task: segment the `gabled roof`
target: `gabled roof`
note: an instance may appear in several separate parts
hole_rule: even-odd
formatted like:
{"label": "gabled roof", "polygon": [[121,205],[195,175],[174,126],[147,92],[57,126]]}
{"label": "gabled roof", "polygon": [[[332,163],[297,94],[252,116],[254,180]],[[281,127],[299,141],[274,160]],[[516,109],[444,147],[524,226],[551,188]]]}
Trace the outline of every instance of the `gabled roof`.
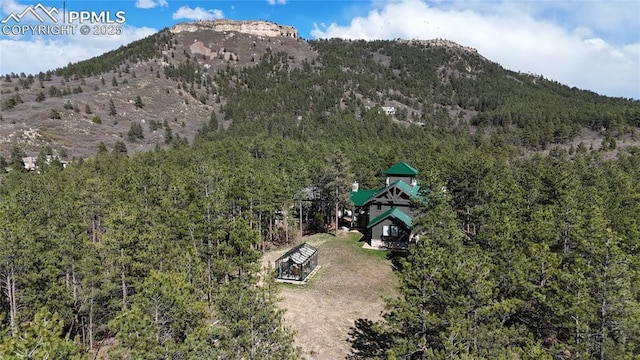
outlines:
{"label": "gabled roof", "polygon": [[405,193],[414,198],[420,200],[423,198],[420,194],[420,185],[412,186],[401,180],[396,180],[387,186],[381,189],[373,190],[360,190],[351,193],[350,197],[352,202],[356,206],[363,206],[365,205],[379,195],[384,193],[395,186],[401,189]]}
{"label": "gabled roof", "polygon": [[282,256],[276,261],[281,262],[285,262],[292,261],[293,263],[301,265],[317,252],[317,249],[306,243],[304,243],[297,246],[290,250]]}
{"label": "gabled roof", "polygon": [[410,229],[413,229],[412,218],[397,208],[393,208],[386,211],[380,215],[373,219],[367,224],[367,228],[370,228],[376,225],[385,219],[389,217],[395,218],[400,221],[406,226]]}
{"label": "gabled roof", "polygon": [[418,170],[403,162],[398,162],[383,173],[386,175],[397,175],[414,176],[418,174],[419,172]]}
{"label": "gabled roof", "polygon": [[382,193],[395,186],[399,188],[404,192],[413,197],[418,197],[419,195],[420,186],[418,185],[412,186],[408,184],[401,180],[397,180],[392,183],[380,191],[379,193]]}

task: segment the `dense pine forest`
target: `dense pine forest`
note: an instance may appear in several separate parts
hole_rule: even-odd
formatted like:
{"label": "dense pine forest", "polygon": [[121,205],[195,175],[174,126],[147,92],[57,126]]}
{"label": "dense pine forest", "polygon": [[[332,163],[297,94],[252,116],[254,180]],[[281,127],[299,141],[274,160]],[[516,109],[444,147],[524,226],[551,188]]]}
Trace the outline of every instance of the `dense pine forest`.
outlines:
{"label": "dense pine forest", "polygon": [[[421,359],[631,359],[640,357],[640,147],[618,147],[615,142],[636,137],[640,123],[640,104],[633,100],[607,98],[530,75],[510,72],[474,53],[459,49],[389,41],[355,42],[324,40],[309,42],[318,57],[302,60],[283,52],[267,52],[248,67],[227,66],[202,77],[195,57],[177,54],[174,65],[164,67],[164,75],[215,106],[194,140],[171,138],[150,152],[129,153],[124,140],[111,150],[102,143],[95,157],[73,161],[63,170],[58,162],[41,163],[38,172],[21,172],[19,148],[2,166],[8,170],[0,175],[0,358],[88,359],[105,349],[110,359],[293,359],[302,357],[278,305],[278,289],[269,272],[260,270],[261,250],[291,243],[297,236],[298,202],[312,189],[318,190],[320,201],[303,209],[306,229],[324,232],[332,221],[334,202],[344,203],[352,180],[369,189],[383,182],[382,171],[399,160],[420,169],[419,182],[432,191],[416,222],[416,230],[423,234],[407,255],[393,258],[400,281],[399,296],[388,300],[382,321],[358,320],[351,331],[352,358]],[[97,76],[103,71],[157,56],[176,41],[167,35],[159,35],[92,62],[85,62],[57,70],[56,76]],[[587,128],[603,135],[600,148],[568,144]],[[398,113],[392,118],[380,110],[383,104],[394,104]]]}

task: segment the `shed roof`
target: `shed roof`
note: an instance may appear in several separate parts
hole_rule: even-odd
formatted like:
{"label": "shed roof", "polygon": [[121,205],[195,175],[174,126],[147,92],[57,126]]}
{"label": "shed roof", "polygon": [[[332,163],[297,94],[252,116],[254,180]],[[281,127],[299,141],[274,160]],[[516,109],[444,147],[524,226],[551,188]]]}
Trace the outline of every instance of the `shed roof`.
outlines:
{"label": "shed roof", "polygon": [[355,206],[361,206],[365,205],[368,200],[378,194],[381,190],[369,190],[364,189],[356,191],[355,191],[351,193],[350,198],[352,202]]}
{"label": "shed roof", "polygon": [[376,225],[385,219],[389,217],[395,218],[400,221],[411,230],[413,227],[412,218],[396,207],[391,209],[386,211],[380,215],[375,218],[371,220],[367,226],[368,229]]}
{"label": "shed roof", "polygon": [[316,248],[306,243],[303,243],[293,248],[286,253],[277,260],[279,262],[287,262],[290,260],[296,264],[303,264],[309,259],[317,252]]}
{"label": "shed roof", "polygon": [[403,175],[414,176],[418,174],[419,172],[418,170],[412,167],[404,162],[398,162],[384,172],[385,175]]}

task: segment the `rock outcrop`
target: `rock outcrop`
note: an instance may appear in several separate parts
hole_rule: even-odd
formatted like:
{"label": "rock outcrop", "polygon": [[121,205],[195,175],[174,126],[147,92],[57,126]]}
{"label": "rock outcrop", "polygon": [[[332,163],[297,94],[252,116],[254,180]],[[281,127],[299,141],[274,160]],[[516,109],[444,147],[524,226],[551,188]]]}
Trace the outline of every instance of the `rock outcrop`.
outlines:
{"label": "rock outcrop", "polygon": [[427,46],[447,47],[460,49],[465,51],[478,54],[477,49],[470,47],[461,45],[457,43],[450,40],[444,39],[417,40],[413,39],[414,40],[400,40],[400,42],[411,44],[415,44]]}
{"label": "rock outcrop", "polygon": [[237,21],[224,19],[219,20],[194,22],[177,24],[169,30],[174,33],[187,32],[194,32],[202,30],[211,30],[219,32],[237,32],[266,37],[278,37],[280,36],[294,38],[298,38],[298,33],[296,29],[290,26],[279,25],[272,22],[264,21]]}

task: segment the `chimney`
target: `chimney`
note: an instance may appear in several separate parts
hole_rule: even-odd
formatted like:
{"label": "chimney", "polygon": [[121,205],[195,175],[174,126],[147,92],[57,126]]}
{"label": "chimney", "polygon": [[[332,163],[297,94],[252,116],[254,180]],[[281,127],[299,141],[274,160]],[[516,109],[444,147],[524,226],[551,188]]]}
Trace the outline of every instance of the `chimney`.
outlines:
{"label": "chimney", "polygon": [[352,192],[357,192],[359,190],[359,186],[358,182],[354,181],[352,185]]}

